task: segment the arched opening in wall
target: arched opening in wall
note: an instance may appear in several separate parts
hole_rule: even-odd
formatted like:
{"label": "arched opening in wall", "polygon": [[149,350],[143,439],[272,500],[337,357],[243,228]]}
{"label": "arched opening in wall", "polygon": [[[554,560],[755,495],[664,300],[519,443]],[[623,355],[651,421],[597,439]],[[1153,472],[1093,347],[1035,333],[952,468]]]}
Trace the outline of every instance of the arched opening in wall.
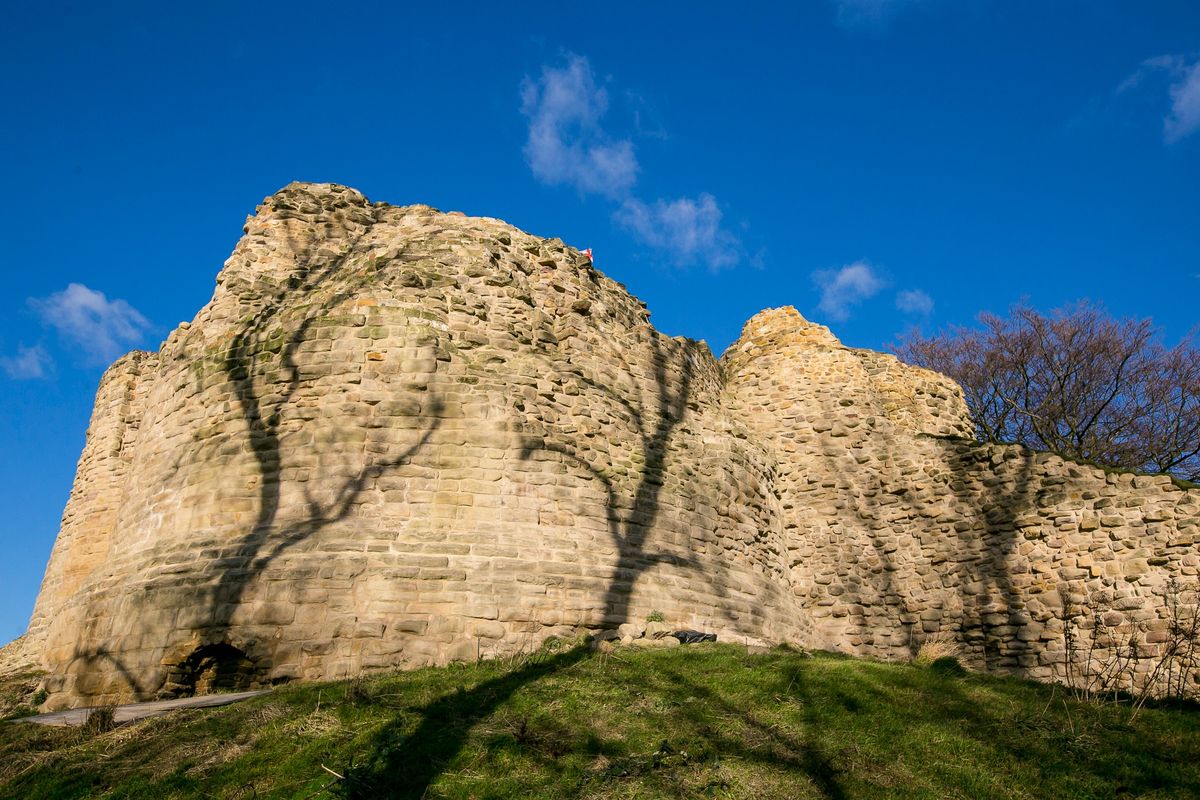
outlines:
{"label": "arched opening in wall", "polygon": [[167,681],[167,694],[174,697],[183,697],[221,692],[243,691],[258,687],[260,680],[259,670],[246,653],[226,643],[201,645],[172,669]]}

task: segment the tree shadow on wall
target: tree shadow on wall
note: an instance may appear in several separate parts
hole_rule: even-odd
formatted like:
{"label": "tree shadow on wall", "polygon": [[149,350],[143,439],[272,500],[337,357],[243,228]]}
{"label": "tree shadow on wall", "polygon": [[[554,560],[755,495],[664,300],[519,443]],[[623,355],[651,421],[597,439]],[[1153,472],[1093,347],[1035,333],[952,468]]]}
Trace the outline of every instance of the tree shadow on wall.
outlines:
{"label": "tree shadow on wall", "polygon": [[[243,292],[241,303],[257,309],[239,325],[219,363],[245,429],[248,448],[254,460],[258,489],[256,517],[247,532],[219,550],[212,562],[222,566],[216,584],[191,589],[197,596],[188,603],[203,610],[189,629],[200,635],[200,646],[224,641],[231,620],[243,602],[247,590],[277,558],[350,514],[358,496],[378,478],[408,463],[430,441],[442,422],[442,403],[437,396],[428,401],[424,415],[428,421],[415,442],[386,458],[373,458],[363,452],[363,462],[321,501],[305,486],[302,513],[279,519],[283,486],[284,455],[281,440],[288,408],[306,381],[297,355],[315,325],[329,312],[359,293],[362,288],[353,285],[320,295],[323,288],[337,280],[362,253],[358,248],[369,232],[375,219],[358,220],[359,232],[340,209],[320,219],[320,233],[306,243],[289,227],[287,245],[296,265],[285,279],[275,282],[265,275],[243,284],[244,276],[230,276],[240,284],[229,289]],[[187,693],[196,687],[163,685],[171,672],[159,677],[157,685],[144,684],[108,645],[83,645],[96,637],[94,632],[82,639],[67,670],[92,669],[98,664],[110,663],[137,700],[151,699],[157,694]],[[262,677],[271,667],[267,652],[251,652],[254,672]],[[298,289],[320,300],[298,308],[292,305]],[[142,605],[154,604],[153,590],[133,600]],[[189,653],[175,653],[182,664]]]}
{"label": "tree shadow on wall", "polygon": [[[912,459],[913,436],[889,423],[873,427],[843,426],[844,434],[818,434],[810,447],[820,467],[806,476],[816,495],[795,498],[800,506],[811,504],[797,535],[820,553],[825,547],[845,554],[828,597],[810,597],[808,607],[817,610],[817,599],[833,599],[832,615],[815,619],[830,634],[854,637],[856,653],[880,657],[914,656],[925,638],[937,631],[963,635],[990,669],[1010,665],[1027,645],[1018,638],[1028,623],[1014,585],[1010,566],[1018,554],[1017,518],[1037,508],[1040,495],[1032,482],[1034,453],[1017,449],[1004,464],[1006,481],[989,480],[976,442],[960,438],[916,434],[920,457]],[[844,392],[821,392],[810,411],[830,425],[850,421]],[[836,508],[832,521],[820,509]],[[925,624],[938,630],[925,632]]]}
{"label": "tree shadow on wall", "polygon": [[[222,552],[220,559],[226,565],[209,599],[210,614],[206,624],[209,637],[221,635],[242,603],[246,590],[281,554],[311,539],[316,533],[348,516],[361,492],[378,478],[406,464],[428,444],[442,422],[443,403],[435,396],[428,402],[423,414],[427,421],[415,442],[386,458],[372,458],[364,451],[361,466],[334,488],[325,502],[317,500],[307,485],[304,489],[304,511],[296,518],[279,519],[284,464],[280,436],[287,408],[304,382],[296,351],[308,338],[309,331],[325,314],[360,293],[361,287],[351,286],[331,293],[306,309],[296,325],[294,316],[278,319],[289,312],[287,301],[295,287],[303,287],[311,297],[347,269],[370,230],[370,224],[359,234],[349,237],[337,212],[325,224],[325,234],[303,249],[293,239],[289,247],[298,254],[297,267],[285,285],[273,291],[267,304],[242,326],[229,349],[223,367],[233,389],[246,427],[259,478],[258,515],[249,532]],[[284,341],[278,357],[279,368],[287,378],[282,387],[267,381],[277,368],[270,357],[260,365],[258,358],[272,349],[279,332],[286,325],[294,326]],[[339,253],[323,256],[324,245],[341,238],[348,238]],[[369,418],[357,418],[354,423],[361,426],[369,423]]]}
{"label": "tree shadow on wall", "polygon": [[[957,560],[958,590],[963,609],[960,637],[970,650],[982,648],[982,660],[986,668],[1022,674],[1024,667],[1021,657],[1031,652],[1036,643],[1024,640],[1022,634],[1031,622],[1013,579],[1021,536],[1017,523],[1023,515],[1038,512],[1043,495],[1035,483],[1036,454],[1024,447],[1011,446],[1012,458],[1004,459],[1006,478],[998,481],[994,470],[979,460],[985,452],[972,439],[941,440],[943,447],[952,448],[951,462],[959,479],[950,485],[956,502],[983,521],[983,537],[968,530],[959,534],[957,552],[964,555]],[[993,475],[986,482],[978,478],[982,469],[992,469]]]}
{"label": "tree shadow on wall", "polygon": [[[879,569],[859,569],[854,577],[871,589],[870,597],[857,592],[842,599],[856,625],[877,641],[888,633],[886,621],[907,632],[907,656],[915,656],[924,639],[936,632],[954,633],[987,668],[1019,672],[1018,658],[1032,646],[1019,637],[1030,622],[1013,582],[1012,562],[1017,556],[1020,517],[1038,508],[1039,494],[1033,480],[1035,454],[1021,447],[1005,462],[1005,480],[983,479],[980,444],[962,438],[920,435],[940,448],[947,471],[932,490],[929,485],[930,476],[919,470],[912,476],[893,472],[885,484],[886,473],[846,474],[831,451],[823,451],[829,469],[852,487],[841,498],[866,521],[864,532]],[[879,453],[903,452],[907,446],[893,432],[876,430],[867,445]],[[930,586],[914,568],[926,564],[936,582]],[[911,512],[916,521],[895,527],[893,518]],[[899,562],[895,556],[914,546],[917,558]],[[954,593],[961,608],[961,619],[945,601]],[[939,631],[925,631],[923,625],[931,612]],[[874,654],[885,656],[892,652],[892,646],[875,644]],[[915,525],[920,528],[909,538],[902,530]],[[915,622],[903,621],[906,614],[918,617]],[[943,543],[944,536],[956,544]]]}
{"label": "tree shadow on wall", "polygon": [[570,440],[554,441],[531,437],[524,439],[521,458],[528,461],[537,449],[557,453],[603,486],[606,495],[605,512],[609,536],[617,554],[617,561],[602,600],[603,623],[615,628],[628,621],[629,603],[640,574],[664,562],[698,571],[702,566],[695,558],[672,553],[648,552],[645,545],[660,511],[660,496],[665,480],[666,460],[672,432],[683,420],[691,393],[694,368],[689,358],[683,357],[683,374],[678,387],[672,390],[668,369],[668,360],[658,336],[652,333],[650,345],[657,399],[653,414],[643,406],[639,392],[632,401],[609,387],[603,387],[578,370],[570,370],[576,379],[621,405],[636,424],[641,452],[645,462],[630,503],[623,513],[620,492],[611,477],[582,456]]}
{"label": "tree shadow on wall", "polygon": [[[911,510],[926,528],[915,540],[924,557],[932,553],[929,564],[941,588],[922,586],[918,575],[910,575],[911,585],[896,577],[902,567],[892,559],[885,570],[887,594],[895,603],[915,594],[919,604],[901,609],[921,618],[908,625],[908,656],[915,656],[924,640],[935,633],[950,633],[967,648],[967,657],[988,669],[1022,673],[1020,659],[1033,645],[1021,638],[1030,621],[1013,580],[1020,536],[1017,520],[1038,509],[1042,495],[1034,481],[1036,453],[1015,445],[1003,462],[1003,476],[990,462],[986,446],[968,438],[927,435],[917,437],[937,444],[947,471],[931,489],[924,473],[918,473],[924,486],[914,486],[910,480],[901,480],[901,509]],[[870,537],[880,559],[891,559],[879,537]],[[924,631],[922,613],[938,612],[932,621],[938,630]],[[959,611],[946,605],[946,600],[956,595]],[[880,510],[879,519],[886,519],[886,511]],[[943,536],[955,543],[944,544]]]}
{"label": "tree shadow on wall", "polygon": [[[846,461],[850,457],[852,449],[859,449],[865,446],[875,451],[875,461],[880,453],[892,452],[895,448],[895,436],[889,428],[871,431],[865,444],[859,442],[850,449],[838,439],[820,437],[819,454],[825,466],[825,473],[836,481],[831,494],[835,503],[840,503],[843,518],[833,527],[828,520],[810,520],[810,532],[815,524],[831,541],[835,552],[849,538],[848,534],[859,533],[868,540],[871,550],[863,552],[862,557],[872,553],[880,566],[876,570],[869,565],[855,573],[847,572],[849,566],[856,567],[866,559],[854,557],[847,559],[848,565],[842,567],[836,608],[851,619],[858,631],[870,631],[873,626],[867,610],[890,603],[900,595],[895,576],[899,567],[893,558],[894,548],[890,549],[877,535],[880,530],[887,530],[888,503],[884,501],[894,488],[885,486],[878,471],[848,468]],[[826,401],[825,417],[843,413],[844,409],[833,404],[839,398],[832,393]],[[865,583],[874,596],[864,595],[859,579]],[[851,513],[855,514],[863,524],[847,522]],[[815,549],[824,549],[823,545],[818,541],[810,545]],[[830,497],[821,497],[822,506]]]}
{"label": "tree shadow on wall", "polygon": [[[608,530],[618,557],[601,602],[604,625],[614,627],[628,621],[631,597],[640,576],[658,564],[666,563],[691,569],[713,584],[718,594],[724,596],[723,568],[716,562],[716,580],[700,572],[702,566],[696,559],[669,553],[647,552],[647,540],[657,518],[671,436],[685,416],[692,390],[694,368],[686,352],[682,354],[683,375],[674,388],[670,379],[668,354],[663,352],[662,336],[652,333],[650,344],[656,394],[652,411],[618,393],[615,389],[595,383],[578,369],[568,368],[567,373],[621,405],[636,424],[645,465],[624,514],[619,489],[605,473],[586,460],[570,444],[527,439],[521,457],[528,460],[539,449],[559,454],[604,487]],[[416,710],[421,719],[412,733],[404,734],[404,720],[396,719],[375,736],[366,759],[348,769],[341,791],[349,798],[422,798],[436,779],[463,749],[473,729],[522,688],[572,666],[588,656],[588,645],[578,644],[562,652],[533,654],[523,665],[470,689],[447,694]]]}
{"label": "tree shadow on wall", "polygon": [[[153,699],[154,693],[152,688],[143,684],[142,679],[121,657],[114,653],[105,645],[93,647],[77,646],[74,651],[65,671],[69,673],[82,673],[86,675],[89,671],[103,671],[108,664],[128,689],[134,701],[139,702]],[[94,617],[88,620],[83,633],[80,637],[81,641],[86,641],[93,636],[98,621]]]}

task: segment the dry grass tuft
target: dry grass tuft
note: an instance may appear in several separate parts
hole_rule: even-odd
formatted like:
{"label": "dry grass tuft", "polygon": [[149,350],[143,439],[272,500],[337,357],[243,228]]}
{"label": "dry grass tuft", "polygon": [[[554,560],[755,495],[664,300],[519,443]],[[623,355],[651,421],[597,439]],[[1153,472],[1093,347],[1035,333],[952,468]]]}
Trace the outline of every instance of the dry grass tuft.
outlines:
{"label": "dry grass tuft", "polygon": [[316,710],[309,714],[287,723],[283,728],[284,732],[313,737],[322,737],[340,729],[342,725],[337,716],[326,711]]}
{"label": "dry grass tuft", "polygon": [[289,714],[289,710],[282,706],[277,704],[271,703],[255,709],[248,714],[247,720],[249,724],[255,728],[261,728]]}
{"label": "dry grass tuft", "polygon": [[215,769],[235,760],[251,750],[252,746],[245,742],[233,742],[207,748],[191,756],[197,761],[184,772],[190,776],[204,776],[209,774]]}
{"label": "dry grass tuft", "polygon": [[32,671],[20,671],[0,677],[0,719],[36,713],[38,707],[45,699],[45,693],[38,690],[43,673]]}
{"label": "dry grass tuft", "polygon": [[961,652],[961,648],[953,635],[947,632],[938,632],[927,638],[921,645],[912,662],[928,667],[940,658],[957,658]]}
{"label": "dry grass tuft", "polygon": [[143,719],[118,726],[104,736],[105,743],[110,746],[119,746],[127,743],[153,734],[157,727],[152,719]]}
{"label": "dry grass tuft", "polygon": [[82,738],[88,739],[114,730],[117,726],[115,719],[115,706],[108,705],[91,708],[79,730]]}

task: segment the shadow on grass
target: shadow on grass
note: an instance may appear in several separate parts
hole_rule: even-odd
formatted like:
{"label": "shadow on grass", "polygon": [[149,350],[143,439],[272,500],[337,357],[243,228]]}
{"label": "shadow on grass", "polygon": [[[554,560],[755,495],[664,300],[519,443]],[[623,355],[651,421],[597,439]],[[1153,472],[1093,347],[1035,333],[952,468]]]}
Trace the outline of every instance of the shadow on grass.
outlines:
{"label": "shadow on grass", "polygon": [[[541,791],[561,798],[632,793],[686,798],[724,787],[741,775],[770,790],[830,800],[859,796],[1097,796],[1198,796],[1200,780],[1187,766],[1186,720],[1171,719],[1168,732],[1125,724],[1117,709],[1068,702],[1052,689],[1016,680],[940,673],[932,669],[783,654],[743,657],[734,650],[634,654],[602,669],[580,647],[487,679],[469,690],[454,689],[415,710],[417,723],[391,722],[375,742],[370,759],[352,767],[337,790],[351,798],[414,798],[439,795],[531,796]],[[438,777],[452,773],[450,785],[437,785]],[[572,678],[562,681],[564,671],[578,667]]]}
{"label": "shadow on grass", "polygon": [[[537,767],[565,777],[556,794],[581,797],[598,782],[647,779],[656,772],[659,780],[674,782],[681,768],[703,782],[701,774],[728,758],[784,772],[801,783],[811,785],[823,800],[842,800],[847,796],[838,770],[813,736],[801,737],[766,720],[712,688],[657,659],[646,664],[638,652],[632,667],[587,678],[588,682],[618,684],[604,690],[619,699],[629,692],[655,697],[680,711],[686,725],[662,729],[663,740],[655,752],[632,754],[622,736],[615,739],[596,728],[586,711],[573,718],[556,719],[546,714],[530,716],[516,713],[500,734],[483,738],[490,757],[507,763],[502,751],[535,761]],[[538,692],[537,700],[569,694],[553,678],[590,657],[587,647],[576,647],[529,663],[467,689],[455,689],[416,710],[421,719],[412,733],[405,735],[403,720],[393,721],[375,738],[369,760],[349,766],[337,791],[346,798],[425,798],[434,782],[462,753],[474,729],[511,701],[524,688]],[[565,774],[578,769],[580,756],[601,757],[607,769],[581,773],[574,781]],[[593,710],[600,715],[623,714],[622,710],[606,707]],[[477,765],[484,775],[497,765]],[[496,796],[507,796],[504,789],[495,786]],[[677,786],[681,797],[688,791]]]}
{"label": "shadow on grass", "polygon": [[576,664],[588,655],[587,647],[577,646],[560,653],[541,658],[536,654],[524,665],[465,690],[459,687],[419,709],[420,721],[412,734],[405,735],[399,722],[390,723],[374,740],[371,752],[366,761],[348,768],[340,792],[346,798],[421,798],[435,779],[461,752],[473,728],[491,715],[518,691],[527,686]]}
{"label": "shadow on grass", "polygon": [[[915,667],[857,671],[853,679],[820,689],[826,696],[846,692],[858,702],[874,728],[893,738],[908,737],[903,747],[909,757],[925,755],[924,771],[938,792],[952,786],[971,795],[1003,796],[1152,797],[1200,797],[1200,774],[1188,769],[1179,755],[1195,742],[1200,718],[1178,717],[1133,725],[1124,709],[1111,704],[1074,702],[1061,687],[1006,677]],[[841,726],[858,725],[832,714],[824,723]],[[825,709],[833,708],[827,700],[808,698]],[[907,695],[915,702],[902,702]]]}
{"label": "shadow on grass", "polygon": [[[795,777],[806,778],[825,800],[842,800],[847,797],[842,785],[840,773],[829,754],[819,744],[815,736],[802,737],[779,726],[760,719],[754,712],[730,701],[717,692],[692,681],[676,670],[664,670],[661,674],[665,680],[688,695],[705,701],[702,709],[685,712],[694,724],[705,732],[704,740],[720,757],[733,758],[765,765],[791,773]],[[737,726],[734,734],[724,733],[708,727],[701,718],[714,713]],[[804,696],[806,682],[802,669],[790,670],[789,688]],[[749,740],[757,742],[756,746],[748,745]]]}
{"label": "shadow on grass", "polygon": [[[973,674],[948,678],[929,668],[771,652],[752,656],[729,644],[589,657],[583,648],[540,653],[508,669],[497,663],[421,671],[383,680],[372,697],[338,708],[339,692],[328,684],[285,689],[271,701],[288,714],[265,726],[251,705],[193,717],[153,720],[139,737],[105,733],[83,746],[68,741],[69,732],[25,727],[19,736],[0,730],[0,797],[215,796],[303,796],[317,787],[351,797],[663,797],[734,796],[832,798],[863,797],[1200,797],[1200,718],[1187,712],[1147,710],[1134,721],[1119,706],[1076,703],[1057,689],[1015,679]],[[382,725],[368,759],[344,770],[336,760],[356,752],[353,730]],[[322,733],[296,733],[322,695],[332,714],[343,721]],[[251,749],[215,766],[209,756],[230,747]],[[319,768],[324,764],[346,776],[340,782]]]}

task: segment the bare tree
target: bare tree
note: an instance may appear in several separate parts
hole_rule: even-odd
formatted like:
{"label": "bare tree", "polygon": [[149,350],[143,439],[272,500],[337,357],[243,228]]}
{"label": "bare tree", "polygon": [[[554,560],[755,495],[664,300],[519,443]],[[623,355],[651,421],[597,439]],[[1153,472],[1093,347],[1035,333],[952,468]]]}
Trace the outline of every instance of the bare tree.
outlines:
{"label": "bare tree", "polygon": [[1200,353],[1192,336],[1169,348],[1162,344],[1160,333],[1149,319],[1114,319],[1101,308],[1086,301],[1043,314],[1023,304],[1012,307],[1007,318],[988,313],[979,315],[980,328],[953,327],[929,337],[912,330],[893,349],[903,360],[947,374],[961,384],[981,440],[1019,443],[1079,459],[1122,468],[1171,473],[1187,480],[1200,480]]}

